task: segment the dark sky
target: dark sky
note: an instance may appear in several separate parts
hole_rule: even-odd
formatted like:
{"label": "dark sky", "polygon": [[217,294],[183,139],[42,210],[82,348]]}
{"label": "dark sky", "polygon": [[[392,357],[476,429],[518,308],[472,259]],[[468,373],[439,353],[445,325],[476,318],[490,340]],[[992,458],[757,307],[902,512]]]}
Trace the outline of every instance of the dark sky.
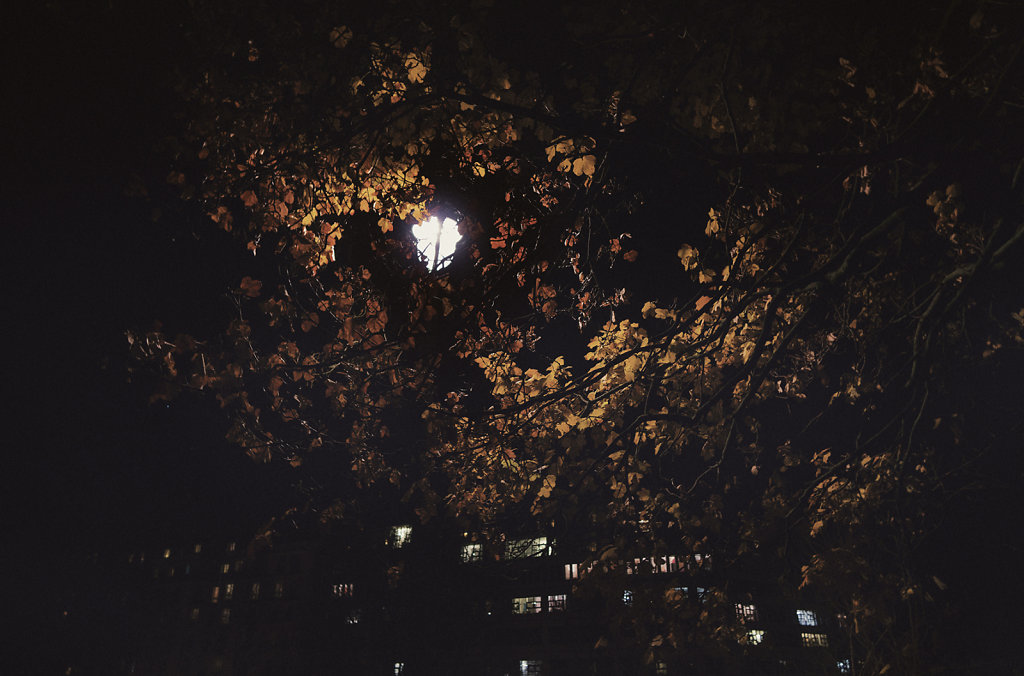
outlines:
{"label": "dark sky", "polygon": [[274,513],[273,473],[256,466],[225,445],[215,413],[196,406],[173,409],[149,406],[126,382],[124,329],[161,319],[181,329],[199,328],[180,321],[213,316],[233,274],[218,247],[199,243],[183,229],[153,222],[152,211],[161,204],[126,195],[134,176],[150,182],[167,173],[166,159],[157,150],[160,140],[182,124],[171,85],[181,54],[180,20],[169,11],[153,15],[150,3],[86,2],[42,5],[4,22],[3,146],[2,209],[5,261],[6,388],[10,423],[4,455],[5,513],[29,556],[58,560],[72,552],[191,537],[191,533],[243,527]]}

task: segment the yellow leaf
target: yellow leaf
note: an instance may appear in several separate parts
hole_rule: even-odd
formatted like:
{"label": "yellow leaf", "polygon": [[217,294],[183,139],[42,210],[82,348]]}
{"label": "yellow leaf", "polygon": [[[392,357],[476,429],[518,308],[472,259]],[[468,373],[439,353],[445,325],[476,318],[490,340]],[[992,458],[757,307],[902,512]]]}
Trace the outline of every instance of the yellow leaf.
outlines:
{"label": "yellow leaf", "polygon": [[418,83],[423,81],[427,73],[428,69],[418,57],[411,53],[406,57],[405,66],[408,70],[408,78],[411,83]]}
{"label": "yellow leaf", "polygon": [[596,167],[596,157],[593,155],[585,155],[573,161],[572,166],[572,172],[578,176],[591,176],[594,174]]}
{"label": "yellow leaf", "polygon": [[709,210],[709,219],[705,231],[708,236],[712,236],[720,231],[719,214],[713,208]]}
{"label": "yellow leaf", "polygon": [[699,253],[697,249],[684,243],[681,248],[677,251],[677,255],[681,260],[684,269],[691,270],[695,268],[697,264],[697,260]]}
{"label": "yellow leaf", "polygon": [[640,357],[636,355],[633,355],[624,362],[624,374],[627,381],[632,382],[636,380],[637,372],[642,367],[642,361]]}

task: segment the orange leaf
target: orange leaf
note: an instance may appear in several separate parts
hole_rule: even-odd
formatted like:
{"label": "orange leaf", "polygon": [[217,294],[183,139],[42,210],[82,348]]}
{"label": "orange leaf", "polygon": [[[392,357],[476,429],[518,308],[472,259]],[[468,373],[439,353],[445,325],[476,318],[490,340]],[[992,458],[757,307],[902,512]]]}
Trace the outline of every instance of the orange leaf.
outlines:
{"label": "orange leaf", "polygon": [[259,296],[262,288],[262,282],[245,275],[240,283],[240,289],[247,297],[254,298]]}

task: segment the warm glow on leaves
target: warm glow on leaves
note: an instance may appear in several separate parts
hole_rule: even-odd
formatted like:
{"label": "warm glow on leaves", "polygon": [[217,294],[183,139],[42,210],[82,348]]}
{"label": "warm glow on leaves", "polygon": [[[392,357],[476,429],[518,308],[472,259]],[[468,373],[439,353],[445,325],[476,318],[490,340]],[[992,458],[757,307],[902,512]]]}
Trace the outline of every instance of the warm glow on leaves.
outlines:
{"label": "warm glow on leaves", "polygon": [[[520,41],[486,26],[487,5],[456,6],[442,18],[415,9],[398,25],[385,12],[323,18],[309,39],[261,45],[259,61],[211,60],[188,94],[195,113],[182,145],[187,162],[166,178],[215,227],[235,233],[261,266],[240,281],[223,335],[196,340],[152,331],[132,334],[131,350],[160,375],[159,398],[192,388],[209,392],[232,420],[230,438],[262,460],[274,454],[297,465],[307,453],[335,453],[349,474],[338,494],[353,497],[380,484],[400,488],[424,520],[448,512],[480,525],[528,513],[543,527],[593,529],[618,541],[591,554],[610,566],[641,546],[713,551],[723,569],[775,570],[784,555],[808,586],[849,591],[840,602],[900,603],[852,582],[874,574],[879,540],[920,543],[948,477],[971,463],[967,413],[943,409],[942,393],[969,390],[957,376],[1014,352],[1024,330],[1008,279],[1021,237],[1014,156],[966,122],[980,108],[995,122],[1007,120],[1018,93],[984,65],[1012,57],[998,31],[941,56],[845,40],[824,50],[812,39],[815,15],[763,9],[729,18],[729,39],[723,40],[719,7],[700,4],[651,16],[595,6],[549,17],[565,39],[525,58]],[[879,566],[877,589],[915,590],[916,563],[893,554]],[[946,143],[948,110],[969,151],[992,160],[955,163],[924,149]],[[646,632],[671,644],[695,628]],[[861,612],[858,627],[880,641],[877,620]],[[800,540],[780,555],[778,533]],[[711,608],[694,625],[714,622]]]}

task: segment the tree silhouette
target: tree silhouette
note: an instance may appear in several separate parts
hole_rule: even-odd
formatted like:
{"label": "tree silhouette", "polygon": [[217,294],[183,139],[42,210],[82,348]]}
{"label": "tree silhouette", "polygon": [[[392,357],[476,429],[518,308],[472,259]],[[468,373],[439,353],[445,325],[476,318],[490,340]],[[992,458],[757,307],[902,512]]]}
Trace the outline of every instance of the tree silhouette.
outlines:
{"label": "tree silhouette", "polygon": [[[347,9],[258,5],[228,29],[231,3],[195,3],[190,49],[200,67],[182,72],[191,123],[174,143],[175,167],[167,179],[188,206],[253,252],[252,267],[231,295],[236,312],[220,337],[130,333],[139,373],[154,367],[163,373],[155,397],[207,390],[233,422],[229,436],[257,460],[279,455],[318,478],[324,514],[343,515],[369,491],[399,496],[424,520],[453,517],[486,535],[512,520],[579,544],[607,570],[635,557],[687,551],[713,560],[720,602],[689,613],[689,600],[669,596],[620,621],[645,640],[649,655],[696,640],[733,642],[745,632],[723,610],[727,593],[757,579],[789,593],[810,587],[846,619],[859,673],[925,673],[948,659],[943,640],[958,603],[949,578],[964,572],[952,534],[970,530],[959,509],[993,509],[1009,496],[996,475],[1019,477],[1020,463],[1010,456],[1020,382],[998,376],[1020,366],[1024,307],[1020,297],[1022,105],[1019,10],[994,3],[741,6],[737,3],[647,3],[632,7],[468,2],[393,2]],[[462,240],[444,267],[425,264],[410,229],[429,216],[458,220]]]}

